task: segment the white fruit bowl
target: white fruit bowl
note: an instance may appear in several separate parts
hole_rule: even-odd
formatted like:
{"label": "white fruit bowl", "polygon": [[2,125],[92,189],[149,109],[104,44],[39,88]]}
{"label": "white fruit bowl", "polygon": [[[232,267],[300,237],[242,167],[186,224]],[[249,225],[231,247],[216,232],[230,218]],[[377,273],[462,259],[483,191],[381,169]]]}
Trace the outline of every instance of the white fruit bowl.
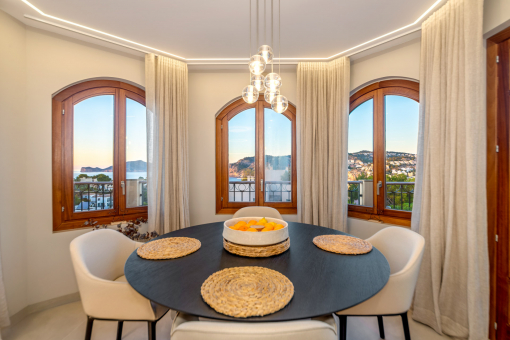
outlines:
{"label": "white fruit bowl", "polygon": [[278,219],[266,217],[267,222],[274,222],[278,224],[282,224],[284,228],[277,230],[265,232],[252,232],[235,230],[228,228],[241,221],[249,222],[251,220],[259,221],[263,217],[243,217],[241,218],[236,218],[225,221],[224,226],[223,236],[227,241],[241,245],[256,246],[265,246],[280,243],[286,240],[289,236],[288,229],[288,225],[285,221]]}

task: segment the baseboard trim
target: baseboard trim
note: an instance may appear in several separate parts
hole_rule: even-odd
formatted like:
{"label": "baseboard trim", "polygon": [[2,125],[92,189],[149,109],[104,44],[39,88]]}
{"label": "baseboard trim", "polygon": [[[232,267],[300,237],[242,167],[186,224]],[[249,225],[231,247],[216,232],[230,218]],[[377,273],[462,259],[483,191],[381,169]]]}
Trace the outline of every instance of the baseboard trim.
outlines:
{"label": "baseboard trim", "polygon": [[39,312],[63,305],[74,302],[79,301],[80,297],[79,292],[74,293],[51,299],[30,305],[24,308],[10,317],[11,326],[1,329],[1,335],[5,337],[9,333],[11,328],[18,324],[24,319],[31,314]]}

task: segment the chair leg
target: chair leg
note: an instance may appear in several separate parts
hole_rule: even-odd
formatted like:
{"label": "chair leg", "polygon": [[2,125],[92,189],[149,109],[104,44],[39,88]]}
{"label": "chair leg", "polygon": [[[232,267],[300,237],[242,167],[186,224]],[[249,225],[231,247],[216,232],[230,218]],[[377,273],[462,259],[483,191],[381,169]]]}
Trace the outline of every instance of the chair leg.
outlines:
{"label": "chair leg", "polygon": [[86,329],[85,340],[89,340],[91,339],[92,331],[93,324],[94,320],[92,317],[88,316],[87,317],[87,322]]}
{"label": "chair leg", "polygon": [[148,324],[148,340],[156,340],[156,321],[149,321]]}
{"label": "chair leg", "polygon": [[346,340],[347,328],[347,316],[343,315],[339,315],[339,324],[340,328],[339,335],[339,340]]}
{"label": "chair leg", "polygon": [[122,338],[123,322],[124,321],[118,321],[117,335],[116,339],[119,340],[123,339]]}
{"label": "chair leg", "polygon": [[411,340],[410,332],[409,327],[407,312],[403,313],[401,315],[403,326],[405,338],[405,340]]}
{"label": "chair leg", "polygon": [[380,337],[381,339],[385,339],[385,334],[384,330],[383,317],[381,316],[377,316],[379,329]]}

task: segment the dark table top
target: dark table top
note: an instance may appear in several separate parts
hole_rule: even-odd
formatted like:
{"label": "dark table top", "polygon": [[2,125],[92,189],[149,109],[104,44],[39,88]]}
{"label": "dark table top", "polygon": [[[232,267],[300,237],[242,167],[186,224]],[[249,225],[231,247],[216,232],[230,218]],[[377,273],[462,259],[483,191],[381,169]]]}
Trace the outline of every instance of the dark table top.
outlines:
{"label": "dark table top", "polygon": [[[312,241],[315,236],[329,234],[346,234],[335,230],[307,224],[289,222],[290,249],[283,254],[266,258],[250,258],[233,255],[223,249],[223,221],[188,228],[172,232],[158,237],[192,237],[201,241],[201,248],[196,252],[182,258],[156,261],[142,259],[134,251],[125,264],[125,274],[128,282],[140,294],[151,300],[174,310],[208,318],[243,321],[284,321],[308,318],[328,314],[354,306],[370,298],[382,289],[389,279],[390,269],[386,259],[375,247],[370,253],[362,255],[343,255],[326,252],[316,247]],[[295,287],[294,297],[285,308],[273,314],[262,317],[253,317],[245,319],[230,317],[216,312],[203,301],[200,291],[202,283],[212,274],[222,269],[241,266],[257,266],[269,268],[277,271],[288,277]]]}

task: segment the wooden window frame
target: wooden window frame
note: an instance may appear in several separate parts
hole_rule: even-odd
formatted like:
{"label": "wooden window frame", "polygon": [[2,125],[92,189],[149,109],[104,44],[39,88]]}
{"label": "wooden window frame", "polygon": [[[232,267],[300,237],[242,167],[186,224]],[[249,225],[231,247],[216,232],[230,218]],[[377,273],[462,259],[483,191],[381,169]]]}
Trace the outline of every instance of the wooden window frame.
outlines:
{"label": "wooden window frame", "polygon": [[[125,144],[126,132],[126,118],[125,114],[127,98],[134,100],[145,106],[145,91],[135,86],[120,81],[106,80],[93,80],[83,82],[69,87],[56,94],[52,99],[52,193],[53,215],[53,231],[60,231],[84,228],[84,222],[91,218],[101,224],[106,224],[117,221],[123,221],[135,219],[139,217],[147,218],[148,207],[140,207],[126,208],[126,196],[120,194],[120,181],[126,182],[126,148]],[[74,212],[73,153],[73,116],[74,105],[91,97],[109,94],[114,96],[114,121],[113,198],[113,209],[108,209],[84,212]]]}
{"label": "wooden window frame", "polygon": [[[372,220],[376,220],[380,222],[399,225],[409,227],[411,219],[411,212],[389,209],[385,209],[385,195],[386,187],[385,164],[385,114],[384,97],[387,95],[395,95],[407,97],[419,103],[419,83],[408,80],[385,80],[369,85],[359,90],[350,97],[350,112],[368,100],[373,99],[373,133],[374,137],[373,166],[374,170],[373,189],[374,202],[373,207],[350,205],[348,207],[348,216],[351,217]],[[380,191],[380,196],[376,195],[378,181],[382,181],[383,185]]]}
{"label": "wooden window frame", "polygon": [[289,103],[289,107],[283,114],[291,121],[292,131],[291,183],[292,197],[292,202],[264,202],[264,197],[265,191],[256,190],[255,202],[228,202],[229,179],[228,172],[228,121],[239,113],[251,108],[255,108],[256,112],[255,151],[255,187],[258,188],[258,184],[261,180],[265,181],[264,160],[264,108],[272,108],[264,99],[264,95],[260,95],[258,101],[252,104],[247,104],[242,98],[234,101],[225,107],[216,117],[216,214],[232,214],[243,207],[252,206],[266,206],[275,208],[282,214],[297,214],[297,174],[296,159],[297,155],[296,140],[296,110],[295,106]]}

